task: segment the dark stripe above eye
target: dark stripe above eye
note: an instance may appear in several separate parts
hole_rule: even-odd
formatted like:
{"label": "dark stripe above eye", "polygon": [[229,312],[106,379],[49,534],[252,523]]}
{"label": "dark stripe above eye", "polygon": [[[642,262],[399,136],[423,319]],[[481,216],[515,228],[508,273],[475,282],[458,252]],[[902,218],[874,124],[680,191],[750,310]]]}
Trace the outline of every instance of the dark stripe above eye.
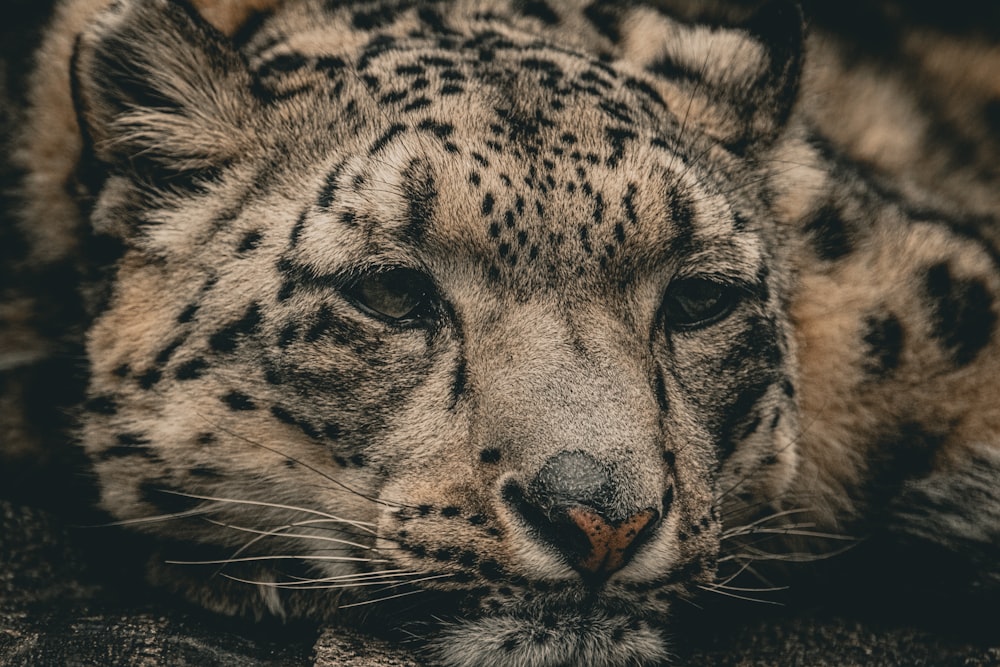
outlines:
{"label": "dark stripe above eye", "polygon": [[327,174],[323,187],[317,200],[318,206],[324,210],[329,210],[335,201],[339,180],[345,166],[345,162],[342,162]]}
{"label": "dark stripe above eye", "polygon": [[427,163],[414,159],[403,173],[405,184],[404,196],[407,203],[407,222],[404,233],[408,240],[418,244],[423,238],[434,217],[438,196],[436,183]]}
{"label": "dark stripe above eye", "polygon": [[661,412],[665,414],[669,409],[669,401],[663,373],[659,365],[657,365],[655,372],[654,385],[655,393]]}
{"label": "dark stripe above eye", "polygon": [[373,143],[369,149],[369,154],[373,155],[379,152],[400,135],[407,130],[407,126],[403,124],[398,123],[391,126]]}

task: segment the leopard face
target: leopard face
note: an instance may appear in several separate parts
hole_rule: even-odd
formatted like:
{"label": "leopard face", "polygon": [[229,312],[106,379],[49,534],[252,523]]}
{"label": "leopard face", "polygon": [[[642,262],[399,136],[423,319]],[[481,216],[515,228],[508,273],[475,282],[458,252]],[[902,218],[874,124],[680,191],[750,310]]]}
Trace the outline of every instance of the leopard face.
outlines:
{"label": "leopard face", "polygon": [[[669,656],[665,629],[673,602],[715,579],[724,516],[782,494],[795,467],[795,357],[786,310],[790,263],[755,157],[774,141],[794,96],[796,51],[749,29],[701,32],[642,8],[618,8],[612,17],[568,6],[559,21],[497,4],[405,5],[377,14],[305,0],[285,3],[226,37],[193,8],[173,2],[113,3],[87,23],[72,59],[80,142],[79,166],[93,230],[122,244],[105,300],[86,336],[91,378],[80,437],[99,479],[104,509],[158,542],[152,577],[209,607],[233,614],[323,617],[357,611],[433,629],[429,652],[447,665],[653,664]],[[666,54],[641,40],[649,21],[676,38],[662,47],[725,48],[761,59],[734,71],[668,71]],[[776,16],[799,32],[799,14],[780,7]],[[733,110],[759,101],[750,116]]]}

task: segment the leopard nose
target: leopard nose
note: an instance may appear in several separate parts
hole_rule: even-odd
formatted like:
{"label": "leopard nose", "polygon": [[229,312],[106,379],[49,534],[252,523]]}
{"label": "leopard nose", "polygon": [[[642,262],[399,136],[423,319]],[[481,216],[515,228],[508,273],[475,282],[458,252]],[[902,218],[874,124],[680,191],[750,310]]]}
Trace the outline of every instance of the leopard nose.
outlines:
{"label": "leopard nose", "polygon": [[544,541],[554,547],[585,579],[603,580],[626,565],[639,546],[651,536],[660,520],[660,511],[653,507],[626,509],[620,507],[610,473],[607,468],[587,453],[578,451],[560,453],[550,458],[526,488],[515,482],[508,482],[503,491],[505,500]]}

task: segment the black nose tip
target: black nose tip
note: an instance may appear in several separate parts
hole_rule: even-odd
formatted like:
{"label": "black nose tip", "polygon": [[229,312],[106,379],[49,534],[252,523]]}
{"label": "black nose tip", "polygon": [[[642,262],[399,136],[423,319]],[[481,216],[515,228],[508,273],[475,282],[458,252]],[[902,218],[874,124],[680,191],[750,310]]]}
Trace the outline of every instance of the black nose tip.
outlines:
{"label": "black nose tip", "polygon": [[643,542],[654,532],[660,518],[659,509],[652,507],[621,508],[617,504],[614,484],[607,468],[584,451],[561,452],[550,458],[526,488],[512,481],[504,489],[504,498],[537,533],[541,539],[556,548],[571,565],[586,577],[604,579],[624,566]]}

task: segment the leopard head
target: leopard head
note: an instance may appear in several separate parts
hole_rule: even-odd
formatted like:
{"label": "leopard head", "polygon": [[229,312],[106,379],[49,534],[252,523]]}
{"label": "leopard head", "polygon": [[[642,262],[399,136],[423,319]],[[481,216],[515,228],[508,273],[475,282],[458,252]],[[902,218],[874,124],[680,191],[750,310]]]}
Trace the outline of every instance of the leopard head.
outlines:
{"label": "leopard head", "polygon": [[229,613],[322,617],[356,611],[431,635],[429,649],[444,665],[646,665],[668,656],[664,629],[673,602],[714,581],[726,518],[780,495],[795,465],[794,359],[785,304],[790,268],[760,171],[795,102],[802,17],[780,2],[746,25],[727,29],[679,23],[649,8],[626,6],[519,17],[511,8],[408,4],[376,14],[314,1],[286,2],[225,35],[184,2],[118,2],[102,12],[78,41],[72,72],[83,147],[79,171],[93,233],[116,238],[124,250],[110,273],[106,302],[87,334],[92,376],[80,434],[100,482],[104,509],[157,541],[153,578],[213,608]]}

